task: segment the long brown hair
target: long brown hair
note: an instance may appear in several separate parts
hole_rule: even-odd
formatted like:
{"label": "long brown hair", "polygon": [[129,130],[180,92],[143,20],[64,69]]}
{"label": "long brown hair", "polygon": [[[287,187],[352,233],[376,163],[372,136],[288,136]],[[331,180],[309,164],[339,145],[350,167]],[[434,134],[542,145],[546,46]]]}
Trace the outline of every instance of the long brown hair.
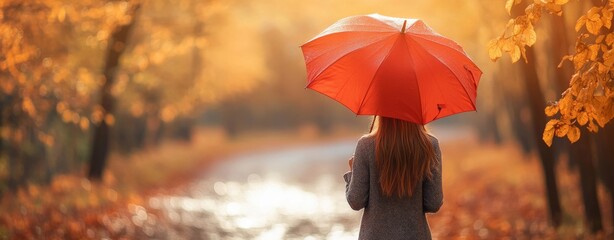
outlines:
{"label": "long brown hair", "polygon": [[435,153],[426,131],[423,125],[413,123],[402,120],[387,117],[377,116],[378,120],[374,130],[375,137],[376,165],[380,174],[380,184],[383,194],[387,196],[397,195],[399,198],[404,196],[411,197],[416,187],[422,182],[423,178],[432,178],[431,168],[435,163]]}

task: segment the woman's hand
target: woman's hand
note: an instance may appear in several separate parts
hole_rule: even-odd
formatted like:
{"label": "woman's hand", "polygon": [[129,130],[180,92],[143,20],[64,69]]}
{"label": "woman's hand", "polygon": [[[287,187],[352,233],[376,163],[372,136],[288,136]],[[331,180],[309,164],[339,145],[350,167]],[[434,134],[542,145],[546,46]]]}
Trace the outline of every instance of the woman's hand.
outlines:
{"label": "woman's hand", "polygon": [[352,156],[348,161],[349,166],[350,170],[351,172],[352,170],[352,166],[354,158],[354,156]]}

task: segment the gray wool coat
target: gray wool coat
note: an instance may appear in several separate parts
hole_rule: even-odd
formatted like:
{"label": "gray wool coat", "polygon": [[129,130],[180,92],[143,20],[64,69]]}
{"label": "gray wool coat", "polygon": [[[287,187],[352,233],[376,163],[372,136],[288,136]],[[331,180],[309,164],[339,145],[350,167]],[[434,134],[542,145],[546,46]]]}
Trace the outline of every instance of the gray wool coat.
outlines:
{"label": "gray wool coat", "polygon": [[359,235],[359,239],[383,239],[387,240],[404,239],[432,239],[425,213],[436,213],[443,204],[441,154],[438,141],[435,137],[429,135],[432,144],[436,152],[437,163],[433,169],[433,179],[424,179],[421,186],[416,188],[411,198],[400,198],[396,196],[387,197],[382,194],[379,184],[379,175],[375,163],[375,136],[363,136],[358,142],[354,155],[353,170],[344,174],[344,179],[346,183],[346,198],[351,208],[357,211],[364,208]]}

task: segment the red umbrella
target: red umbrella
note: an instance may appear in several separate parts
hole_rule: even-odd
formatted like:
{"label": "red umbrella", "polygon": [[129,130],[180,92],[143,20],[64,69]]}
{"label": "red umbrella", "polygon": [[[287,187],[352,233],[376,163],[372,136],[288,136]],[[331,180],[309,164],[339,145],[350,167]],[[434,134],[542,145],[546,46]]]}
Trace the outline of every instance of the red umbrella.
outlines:
{"label": "red umbrella", "polygon": [[416,123],[425,124],[436,119],[457,113],[476,110],[475,103],[478,83],[482,73],[457,43],[436,33],[421,20],[388,17],[376,14],[348,17],[338,21],[301,47],[305,58],[308,76],[308,87],[334,99],[347,107],[358,115],[377,115],[400,119]]}

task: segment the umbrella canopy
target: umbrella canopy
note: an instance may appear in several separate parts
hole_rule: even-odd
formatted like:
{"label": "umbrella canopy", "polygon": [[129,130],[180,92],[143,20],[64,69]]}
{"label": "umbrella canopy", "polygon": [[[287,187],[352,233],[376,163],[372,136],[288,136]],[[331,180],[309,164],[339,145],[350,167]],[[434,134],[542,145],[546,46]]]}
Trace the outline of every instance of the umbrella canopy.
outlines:
{"label": "umbrella canopy", "polygon": [[436,33],[421,20],[388,17],[376,14],[348,17],[340,20],[306,43],[301,46],[306,64],[308,83],[307,87],[330,97],[344,105],[358,115],[377,115],[400,119],[421,124],[425,124],[436,119],[457,113],[476,110],[475,104],[478,84],[482,73],[457,43]]}

